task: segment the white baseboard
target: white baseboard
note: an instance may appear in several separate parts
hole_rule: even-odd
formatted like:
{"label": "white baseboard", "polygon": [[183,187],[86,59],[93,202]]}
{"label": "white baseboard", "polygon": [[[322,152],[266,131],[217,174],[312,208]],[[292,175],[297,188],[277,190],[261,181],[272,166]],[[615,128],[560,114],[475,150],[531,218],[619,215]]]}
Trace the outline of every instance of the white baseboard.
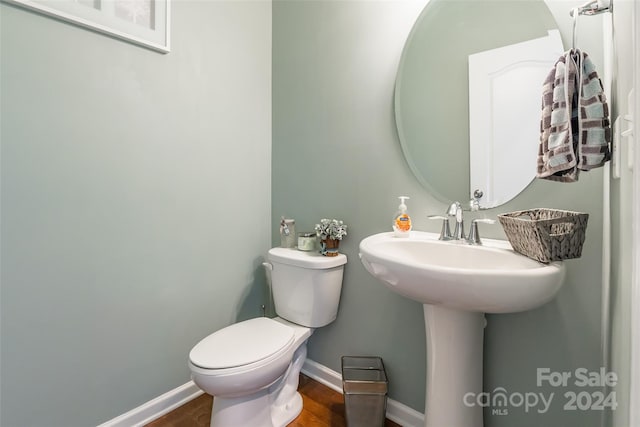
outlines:
{"label": "white baseboard", "polygon": [[[403,404],[392,399],[387,398],[387,408],[386,417],[391,420],[405,427],[424,427],[425,420],[423,414]],[[312,360],[307,359],[304,364],[302,370],[304,374],[326,386],[342,394],[342,379],[341,374],[331,369]]]}
{"label": "white baseboard", "polygon": [[203,394],[203,391],[198,388],[192,380],[130,411],[104,423],[97,427],[140,427],[149,423],[194,399]]}
{"label": "white baseboard", "polygon": [[[155,420],[203,394],[201,390],[191,381],[182,385],[130,411],[102,424],[96,427],[141,427]],[[301,369],[304,374],[339,393],[343,393],[341,374],[326,367],[308,358]],[[387,399],[387,418],[405,427],[424,427],[424,415],[413,409],[392,399]]]}
{"label": "white baseboard", "polygon": [[301,370],[304,374],[322,384],[342,394],[343,392],[341,374],[333,370],[310,359],[306,359]]}

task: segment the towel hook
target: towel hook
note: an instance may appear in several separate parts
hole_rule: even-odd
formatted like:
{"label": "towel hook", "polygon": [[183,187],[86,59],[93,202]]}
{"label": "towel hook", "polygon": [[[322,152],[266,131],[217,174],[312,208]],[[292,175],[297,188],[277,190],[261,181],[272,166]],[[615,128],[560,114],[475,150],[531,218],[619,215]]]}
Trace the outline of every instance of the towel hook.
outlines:
{"label": "towel hook", "polygon": [[591,16],[600,14],[606,12],[612,12],[613,6],[613,0],[591,0],[581,6],[571,9],[570,14],[573,18],[572,44],[572,48],[576,49],[577,44],[578,18],[579,15],[586,15]]}
{"label": "towel hook", "polygon": [[575,8],[570,11],[570,15],[573,16],[576,14],[585,15],[591,16],[600,14],[606,12],[612,12],[613,4],[613,0],[592,0],[579,7]]}

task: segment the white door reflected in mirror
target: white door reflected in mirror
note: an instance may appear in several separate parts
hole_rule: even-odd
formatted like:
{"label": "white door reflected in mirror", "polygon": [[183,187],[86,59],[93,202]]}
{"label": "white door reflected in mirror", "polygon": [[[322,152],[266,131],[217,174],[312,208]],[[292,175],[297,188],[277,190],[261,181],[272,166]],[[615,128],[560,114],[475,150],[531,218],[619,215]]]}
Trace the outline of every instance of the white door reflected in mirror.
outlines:
{"label": "white door reflected in mirror", "polygon": [[470,199],[474,197],[474,192],[479,189],[484,195],[479,201],[481,208],[491,208],[509,201],[527,187],[535,176],[539,136],[540,132],[541,90],[542,82],[564,51],[559,30],[549,30],[548,36],[469,55],[469,71]]}

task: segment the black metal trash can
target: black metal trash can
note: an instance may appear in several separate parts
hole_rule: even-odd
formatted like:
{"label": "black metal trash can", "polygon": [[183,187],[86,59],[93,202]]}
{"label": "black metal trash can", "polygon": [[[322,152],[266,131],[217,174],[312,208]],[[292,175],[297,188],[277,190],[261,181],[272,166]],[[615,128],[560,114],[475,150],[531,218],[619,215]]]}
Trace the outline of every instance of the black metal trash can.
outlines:
{"label": "black metal trash can", "polygon": [[382,359],[378,357],[344,356],[340,359],[342,363],[342,377],[345,406],[347,427],[384,427],[385,420],[388,383]]}

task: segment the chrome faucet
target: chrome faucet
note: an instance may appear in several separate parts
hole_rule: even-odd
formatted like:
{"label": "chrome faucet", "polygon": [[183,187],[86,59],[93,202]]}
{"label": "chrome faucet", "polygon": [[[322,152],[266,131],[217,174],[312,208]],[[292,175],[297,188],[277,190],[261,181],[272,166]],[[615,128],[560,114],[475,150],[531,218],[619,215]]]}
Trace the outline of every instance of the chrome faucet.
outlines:
{"label": "chrome faucet", "polygon": [[448,209],[447,214],[450,217],[455,217],[456,224],[452,238],[454,240],[465,240],[464,226],[463,215],[463,211],[462,207],[460,203],[456,201],[451,204]]}
{"label": "chrome faucet", "polygon": [[[461,241],[473,245],[482,245],[478,230],[478,223],[487,223],[491,224],[495,223],[495,220],[489,219],[473,219],[471,222],[471,229],[468,237],[465,234],[464,228],[463,209],[460,202],[455,201],[448,208],[445,216],[433,215],[428,217],[431,219],[438,219],[443,220],[443,223],[439,239],[444,241],[451,240]],[[453,233],[450,232],[449,219],[451,217],[455,217],[456,225]],[[473,198],[470,203],[471,209],[473,211],[478,210],[477,198]]]}

